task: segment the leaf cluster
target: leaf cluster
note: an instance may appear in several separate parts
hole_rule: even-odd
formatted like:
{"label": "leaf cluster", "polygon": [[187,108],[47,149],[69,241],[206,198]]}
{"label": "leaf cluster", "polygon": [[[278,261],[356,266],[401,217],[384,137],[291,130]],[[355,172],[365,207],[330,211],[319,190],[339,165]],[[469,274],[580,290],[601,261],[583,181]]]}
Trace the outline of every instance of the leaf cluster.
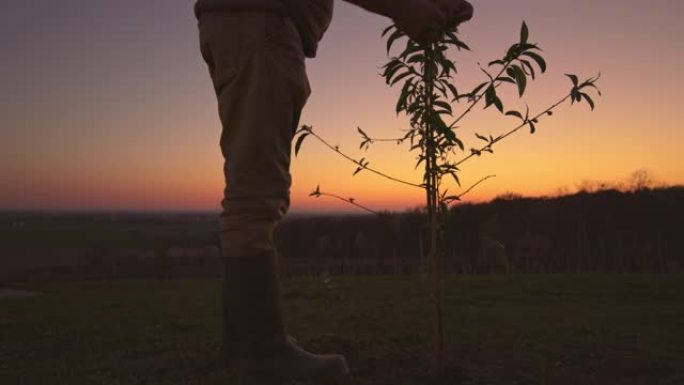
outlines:
{"label": "leaf cluster", "polygon": [[573,105],[576,102],[581,102],[584,100],[588,103],[592,111],[595,109],[595,103],[591,96],[587,92],[588,89],[594,89],[600,97],[602,94],[600,90],[596,85],[596,83],[600,78],[601,74],[600,73],[595,77],[590,78],[585,81],[580,83],[578,76],[571,74],[565,74],[572,81],[573,87],[570,94]]}
{"label": "leaf cluster", "polygon": [[[398,114],[405,114],[410,119],[410,126],[402,137],[391,139],[375,139],[358,126],[357,130],[362,139],[358,149],[368,150],[373,143],[380,142],[410,143],[410,151],[419,151],[416,167],[424,164],[425,170],[422,184],[416,184],[398,179],[371,168],[365,158],[358,159],[342,153],[338,146],[332,146],[315,133],[310,126],[304,126],[296,133],[295,154],[298,154],[305,139],[311,135],[357,166],[352,175],[368,170],[388,179],[434,192],[442,203],[455,200],[454,196],[438,190],[444,176],[450,176],[460,187],[459,166],[469,159],[493,152],[493,146],[524,127],[529,127],[531,134],[537,132],[539,120],[544,116],[550,116],[557,107],[568,99],[573,103],[586,101],[593,111],[595,103],[588,91],[592,88],[602,95],[596,84],[601,75],[582,81],[576,75],[568,74],[573,87],[567,96],[540,113],[533,116],[527,106],[524,111],[508,109],[499,92],[500,87],[509,85],[515,88],[519,97],[523,97],[531,82],[547,71],[548,66],[539,46],[530,42],[530,34],[527,24],[523,21],[518,41],[510,46],[500,58],[489,62],[486,68],[480,68],[486,76],[485,80],[465,92],[459,92],[455,79],[457,72],[456,63],[446,55],[453,50],[471,50],[453,31],[445,31],[435,43],[422,44],[410,39],[398,28],[391,26],[383,31],[382,36],[386,38],[388,56],[399,42],[403,42],[403,50],[389,59],[382,69],[382,76],[389,86],[401,86],[395,109]],[[502,115],[516,118],[521,121],[516,127],[497,136],[475,133],[476,138],[485,143],[475,148],[471,148],[465,157],[454,163],[449,156],[459,151],[465,151],[465,144],[456,133],[457,125],[484,100],[484,109],[494,106]],[[466,101],[465,107],[461,113],[455,113],[454,105]]]}
{"label": "leaf cluster", "polygon": [[[538,45],[529,43],[529,29],[524,22],[521,27],[519,41],[509,47],[502,58],[489,62],[487,69],[482,69],[488,79],[467,92],[459,93],[454,77],[457,72],[456,63],[446,56],[450,49],[469,50],[468,45],[461,41],[454,31],[446,31],[438,41],[425,45],[406,38],[402,31],[393,26],[383,30],[383,36],[387,38],[387,50],[389,55],[396,43],[402,39],[406,40],[404,48],[400,53],[392,57],[383,67],[382,77],[389,86],[402,85],[395,109],[398,114],[406,114],[410,119],[411,126],[407,133],[398,143],[406,139],[411,141],[410,151],[420,150],[416,167],[425,163],[424,183],[428,185],[432,177],[439,184],[443,176],[450,175],[459,186],[458,167],[449,161],[449,155],[458,150],[465,151],[465,145],[456,133],[457,123],[472,111],[481,100],[485,101],[484,109],[493,106],[503,114],[522,118],[534,132],[537,121],[529,118],[529,108],[525,116],[519,111],[505,111],[505,106],[497,90],[502,84],[511,84],[515,86],[520,97],[524,95],[530,81],[535,80],[538,74],[547,72],[547,64]],[[487,137],[477,134],[478,138],[486,140],[488,145],[481,149],[471,149],[471,154],[480,156],[482,152],[493,152],[492,146],[500,137]],[[454,120],[448,123],[444,120],[454,117],[453,104],[464,100],[468,102],[468,108]],[[359,128],[362,139],[360,147],[366,149],[375,141]],[[434,160],[429,158],[434,150]]]}

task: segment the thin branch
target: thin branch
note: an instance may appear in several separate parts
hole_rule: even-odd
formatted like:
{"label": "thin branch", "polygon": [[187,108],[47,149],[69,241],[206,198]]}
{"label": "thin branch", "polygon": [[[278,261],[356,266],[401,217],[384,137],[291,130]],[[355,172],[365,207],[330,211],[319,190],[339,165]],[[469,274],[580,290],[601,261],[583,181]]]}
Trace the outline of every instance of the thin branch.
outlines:
{"label": "thin branch", "polygon": [[404,140],[406,140],[406,138],[397,138],[393,139],[389,138],[373,138],[369,137],[367,138],[371,143],[376,142],[388,142],[403,143]]}
{"label": "thin branch", "polygon": [[397,144],[401,144],[412,136],[411,134],[411,130],[406,130],[407,134],[402,137],[398,138],[375,138],[370,136],[360,128],[357,128],[358,132],[359,132],[363,139],[362,146],[372,144],[376,142],[393,142]]}
{"label": "thin branch", "polygon": [[[311,196],[320,197],[330,197],[339,200],[373,214],[379,216],[383,215],[379,212],[358,203],[352,198],[345,198],[335,194],[318,191]],[[488,175],[475,183],[463,192],[456,197],[460,200],[478,186],[488,180],[497,176],[495,175]]]}
{"label": "thin branch", "polygon": [[375,211],[367,207],[357,203],[356,202],[353,198],[344,198],[338,195],[329,193],[319,192],[314,196],[318,197],[321,196],[325,196],[334,198],[359,208],[373,214],[380,216],[380,212]]}
{"label": "thin branch", "polygon": [[326,141],[311,129],[308,132],[330,149],[356,165],[375,174],[398,183],[418,188],[424,189],[425,186],[402,180],[379,171],[364,165],[359,161],[356,160],[340,151],[338,147],[333,146]]}
{"label": "thin branch", "polygon": [[488,180],[497,176],[495,175],[489,175],[481,179],[463,192],[457,196],[459,200],[463,198],[462,197],[466,195],[478,186]]}
{"label": "thin branch", "polygon": [[[472,111],[472,110],[480,101],[485,95],[488,87],[484,87],[484,91],[483,91],[474,99],[466,110],[462,114],[458,116],[450,126],[453,127]],[[498,78],[505,72],[508,67],[512,64],[513,60],[510,60],[504,65],[499,73],[494,77],[490,81],[489,85],[492,86],[497,87],[496,83]]]}
{"label": "thin branch", "polygon": [[460,160],[455,163],[454,166],[458,166],[464,163],[470,159],[476,156],[491,149],[493,145],[503,140],[512,135],[518,131],[522,128],[527,126],[533,121],[538,119],[552,111],[570,98],[572,94],[569,94],[563,98],[532,118],[528,118],[522,123],[518,126],[502,135],[494,139],[493,141]]}

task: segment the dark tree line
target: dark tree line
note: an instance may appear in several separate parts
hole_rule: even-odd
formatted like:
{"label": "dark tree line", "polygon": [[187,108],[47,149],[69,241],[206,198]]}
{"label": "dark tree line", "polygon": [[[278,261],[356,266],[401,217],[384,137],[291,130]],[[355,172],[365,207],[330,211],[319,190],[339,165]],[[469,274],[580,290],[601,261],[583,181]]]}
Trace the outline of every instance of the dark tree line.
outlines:
{"label": "dark tree line", "polygon": [[[444,265],[447,272],[466,274],[501,273],[618,272],[675,272],[684,269],[684,186],[652,189],[643,187],[632,191],[604,190],[550,198],[525,198],[509,195],[481,204],[462,204],[454,207],[444,229],[445,248]],[[217,244],[216,214],[171,215],[165,216],[136,214],[47,216],[36,214],[11,214],[0,218],[2,251],[5,259],[0,261],[0,283],[37,277],[74,278],[93,277],[97,278],[219,276],[220,254]],[[277,233],[283,273],[292,275],[323,274],[402,274],[426,271],[427,233],[425,213],[419,210],[400,213],[386,213],[379,217],[371,215],[294,217],[283,222]]]}
{"label": "dark tree line", "polygon": [[[678,271],[684,264],[684,186],[625,192],[609,190],[551,198],[502,197],[485,204],[464,204],[454,207],[445,229],[446,250],[445,263],[449,271],[463,273],[538,273],[592,271],[633,272],[655,272]],[[309,270],[345,273],[408,272],[422,269],[425,246],[424,214],[419,211],[381,216],[304,217],[286,221],[279,230],[278,239],[285,270],[291,267],[294,273]]]}

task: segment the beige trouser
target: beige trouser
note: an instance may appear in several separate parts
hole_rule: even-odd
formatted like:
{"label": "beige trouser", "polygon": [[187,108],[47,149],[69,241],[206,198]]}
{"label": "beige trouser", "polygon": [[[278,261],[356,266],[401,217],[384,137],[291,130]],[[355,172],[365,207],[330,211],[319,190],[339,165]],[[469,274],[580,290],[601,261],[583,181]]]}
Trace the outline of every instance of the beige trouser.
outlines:
{"label": "beige trouser", "polygon": [[219,115],[222,125],[220,144],[224,160],[225,189],[220,222],[220,239],[224,257],[247,256],[274,250],[273,231],[289,207],[291,139],[298,125],[301,112],[310,93],[309,83],[306,74],[302,44],[296,28],[290,19],[276,14],[252,12],[202,13],[199,22],[201,53],[208,66],[218,100]]}

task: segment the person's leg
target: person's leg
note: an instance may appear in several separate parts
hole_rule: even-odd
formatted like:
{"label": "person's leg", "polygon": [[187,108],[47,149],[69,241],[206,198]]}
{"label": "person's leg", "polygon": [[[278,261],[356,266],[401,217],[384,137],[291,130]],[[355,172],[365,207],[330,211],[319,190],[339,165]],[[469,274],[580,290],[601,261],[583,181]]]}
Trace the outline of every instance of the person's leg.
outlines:
{"label": "person's leg", "polygon": [[[304,58],[300,55],[297,45],[282,34],[286,21],[275,15],[256,13],[208,13],[200,17],[200,41],[202,54],[208,65],[219,103],[219,113],[223,128],[221,136],[221,150],[225,160],[224,169],[226,186],[222,204],[224,209],[220,219],[220,242],[223,256],[231,258],[251,256],[264,252],[272,252],[274,248],[272,237],[273,230],[289,206],[289,188],[290,184],[289,165],[291,134],[296,128],[298,118],[310,91],[304,67]],[[226,349],[233,343],[231,320],[226,316]]]}
{"label": "person's leg", "polygon": [[293,25],[287,19],[273,14],[241,13],[208,13],[200,18],[200,31],[204,55],[209,64],[219,103],[219,113],[223,128],[221,136],[221,150],[225,160],[224,172],[226,184],[221,221],[221,239],[224,252],[228,255],[243,255],[273,250],[273,230],[288,208],[291,179],[289,171],[291,141],[298,124],[300,114],[310,92],[304,64],[304,56]]}
{"label": "person's leg", "polygon": [[200,38],[202,53],[209,67],[219,103],[219,112],[222,125],[221,148],[225,161],[224,171],[226,182],[220,226],[220,240],[225,267],[223,304],[227,338],[238,341],[242,369],[253,373],[303,377],[347,372],[344,359],[338,356],[314,356],[300,350],[290,343],[284,332],[278,296],[275,249],[273,231],[288,208],[291,179],[289,172],[291,141],[303,107],[310,92],[304,65],[304,55],[296,29],[290,20],[274,14],[241,12],[237,13],[205,13],[200,18]]}

